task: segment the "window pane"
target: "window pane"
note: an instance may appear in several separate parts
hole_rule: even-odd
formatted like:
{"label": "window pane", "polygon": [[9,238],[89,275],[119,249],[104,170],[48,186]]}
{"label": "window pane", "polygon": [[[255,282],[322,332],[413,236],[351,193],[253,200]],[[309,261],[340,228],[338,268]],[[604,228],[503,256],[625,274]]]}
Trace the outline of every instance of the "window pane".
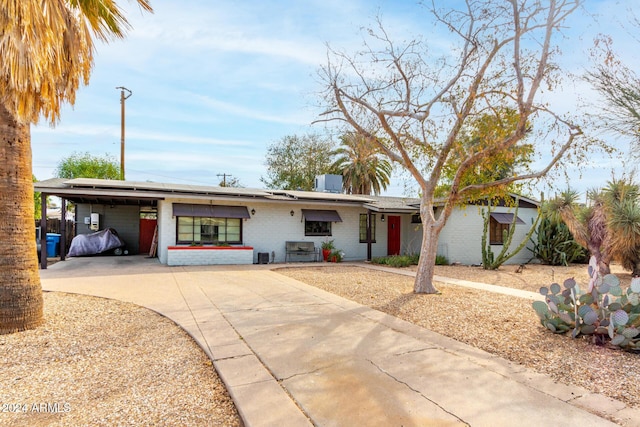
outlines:
{"label": "window pane", "polygon": [[331,236],[331,222],[319,221],[305,221],[305,236]]}
{"label": "window pane", "polygon": [[199,218],[200,222],[200,226],[201,238],[203,243],[211,243],[215,242],[217,234],[217,228],[213,223],[211,218]]}
{"label": "window pane", "polygon": [[[360,242],[365,244],[367,241],[367,224],[368,214],[360,214],[359,228]],[[371,240],[374,244],[376,240],[375,236],[376,228],[376,216],[374,213],[371,217],[372,224],[371,225]]]}
{"label": "window pane", "polygon": [[228,218],[226,226],[226,242],[241,242],[241,219],[237,218]]}
{"label": "window pane", "polygon": [[193,218],[187,217],[178,217],[178,234],[177,238],[178,242],[193,242]]}

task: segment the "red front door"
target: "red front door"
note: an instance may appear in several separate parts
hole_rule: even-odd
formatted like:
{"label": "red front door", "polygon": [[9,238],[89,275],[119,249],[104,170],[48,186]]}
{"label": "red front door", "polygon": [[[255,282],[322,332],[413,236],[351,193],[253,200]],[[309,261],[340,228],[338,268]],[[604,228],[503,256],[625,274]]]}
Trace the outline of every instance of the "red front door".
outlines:
{"label": "red front door", "polygon": [[150,251],[157,223],[157,219],[142,219],[141,217],[140,222],[139,245],[139,254],[148,254]]}
{"label": "red front door", "polygon": [[401,216],[388,216],[387,220],[388,228],[388,255],[399,255],[401,246],[400,237],[401,233],[400,232]]}

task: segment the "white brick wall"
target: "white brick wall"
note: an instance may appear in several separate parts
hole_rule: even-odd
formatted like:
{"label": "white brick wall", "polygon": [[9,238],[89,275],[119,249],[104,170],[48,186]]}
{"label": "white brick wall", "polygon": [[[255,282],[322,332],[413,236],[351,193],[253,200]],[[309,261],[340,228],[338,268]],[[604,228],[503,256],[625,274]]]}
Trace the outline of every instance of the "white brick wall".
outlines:
{"label": "white brick wall", "polygon": [[[465,208],[454,209],[440,236],[439,243],[443,250],[448,252],[448,259],[450,263],[458,262],[464,264],[482,264],[482,248],[483,220],[480,208],[486,210],[486,207],[476,206],[469,206]],[[509,249],[514,250],[522,241],[532,225],[532,220],[536,219],[537,209],[531,209],[519,208],[517,215],[526,223],[516,225],[516,231]],[[526,262],[532,257],[532,252],[525,247],[506,263],[511,264],[518,264]],[[503,207],[494,207],[493,212],[508,212],[515,213],[514,209]],[[502,249],[502,245],[491,245],[492,251],[497,255]]]}
{"label": "white brick wall", "polygon": [[186,265],[224,265],[253,264],[253,249],[192,249],[168,249],[167,264],[171,266]]}
{"label": "white brick wall", "polygon": [[[269,253],[269,259],[271,263],[272,252],[275,252],[275,262],[280,263],[285,262],[285,241],[312,241],[318,248],[325,239],[334,240],[335,247],[345,252],[345,260],[359,260],[366,259],[367,251],[367,244],[359,242],[359,213],[366,213],[366,209],[359,207],[336,207],[331,205],[278,202],[257,202],[253,203],[239,202],[222,202],[216,201],[216,204],[225,204],[237,206],[246,206],[249,212],[255,208],[255,215],[243,222],[243,244],[254,247],[254,257],[253,262],[257,264],[257,254],[261,252]],[[177,199],[158,201],[158,222],[159,226],[158,253],[159,258],[162,263],[167,263],[167,247],[176,245],[176,220],[172,215],[172,203],[197,203],[193,200]],[[337,210],[343,222],[332,223],[332,236],[305,236],[302,215],[302,209],[318,209]],[[386,223],[381,223],[379,213],[376,217],[377,225],[377,243],[373,244],[372,251],[374,257],[386,255]],[[289,215],[293,209],[294,215]]]}
{"label": "white brick wall", "polygon": [[[366,213],[366,209],[356,206],[335,207],[331,205],[315,204],[302,204],[298,202],[275,201],[267,202],[226,202],[216,201],[216,204],[224,204],[247,207],[248,211],[255,209],[255,215],[243,222],[243,244],[254,248],[252,262],[257,264],[258,253],[268,253],[270,262],[274,251],[276,263],[285,262],[285,241],[312,241],[318,248],[325,239],[334,240],[335,247],[345,252],[345,260],[366,260],[367,244],[359,242],[359,214]],[[450,262],[459,262],[465,264],[481,264],[481,242],[483,226],[482,217],[478,206],[470,206],[465,209],[455,209],[441,234],[439,242],[439,253],[447,256]],[[176,245],[176,220],[172,216],[172,203],[197,203],[191,199],[169,199],[158,202],[158,222],[159,226],[158,255],[162,263],[168,263],[168,246]],[[301,209],[336,209],[344,222],[332,223],[332,237],[304,236],[304,222]],[[411,215],[401,215],[401,253],[419,253],[422,239],[422,226],[418,224],[411,224]],[[376,242],[372,246],[372,257],[387,256],[387,222],[381,222],[381,214],[376,213]],[[527,232],[537,214],[537,210],[520,208],[517,215],[526,223],[517,226],[517,232],[511,247],[516,247]],[[519,263],[528,261],[532,254],[526,248],[508,262]],[[496,207],[495,212],[514,212],[511,209]],[[496,254],[501,250],[501,246],[492,246]],[[202,203],[210,203],[203,199]],[[289,214],[293,209],[294,215]]]}

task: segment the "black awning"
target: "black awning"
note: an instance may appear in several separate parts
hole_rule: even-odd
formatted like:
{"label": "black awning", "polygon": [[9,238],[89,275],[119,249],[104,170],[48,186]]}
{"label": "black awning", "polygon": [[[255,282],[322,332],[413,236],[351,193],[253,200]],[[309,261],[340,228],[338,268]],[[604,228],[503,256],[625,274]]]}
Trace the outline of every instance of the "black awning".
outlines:
{"label": "black awning", "polygon": [[316,210],[302,209],[303,215],[307,221],[335,222],[343,222],[337,211],[333,210]]}
{"label": "black awning", "polygon": [[[512,224],[514,220],[514,214],[512,213],[495,213],[495,212],[490,214],[492,218],[496,220],[499,224]],[[516,217],[516,224],[526,224],[523,220],[518,217]]]}
{"label": "black awning", "polygon": [[207,205],[201,204],[191,204],[173,203],[173,216],[192,217],[224,218],[251,218],[246,207],[242,206]]}
{"label": "black awning", "polygon": [[235,206],[213,205],[212,208],[212,217],[219,218],[239,218],[243,219],[246,218],[250,218],[249,212],[246,207],[242,206]]}
{"label": "black awning", "polygon": [[173,203],[173,216],[192,217],[211,217],[211,205],[195,204],[191,204]]}

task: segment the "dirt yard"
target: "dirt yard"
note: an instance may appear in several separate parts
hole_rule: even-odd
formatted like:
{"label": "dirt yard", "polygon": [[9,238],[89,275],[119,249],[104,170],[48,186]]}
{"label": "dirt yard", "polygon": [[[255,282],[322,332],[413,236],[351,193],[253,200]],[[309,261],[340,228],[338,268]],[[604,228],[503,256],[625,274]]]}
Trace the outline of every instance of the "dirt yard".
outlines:
{"label": "dirt yard", "polygon": [[113,426],[117,425],[238,426],[242,423],[231,399],[207,356],[187,334],[170,320],[142,307],[114,300],[54,292],[44,292],[45,324],[33,330],[0,336],[0,426]]}

